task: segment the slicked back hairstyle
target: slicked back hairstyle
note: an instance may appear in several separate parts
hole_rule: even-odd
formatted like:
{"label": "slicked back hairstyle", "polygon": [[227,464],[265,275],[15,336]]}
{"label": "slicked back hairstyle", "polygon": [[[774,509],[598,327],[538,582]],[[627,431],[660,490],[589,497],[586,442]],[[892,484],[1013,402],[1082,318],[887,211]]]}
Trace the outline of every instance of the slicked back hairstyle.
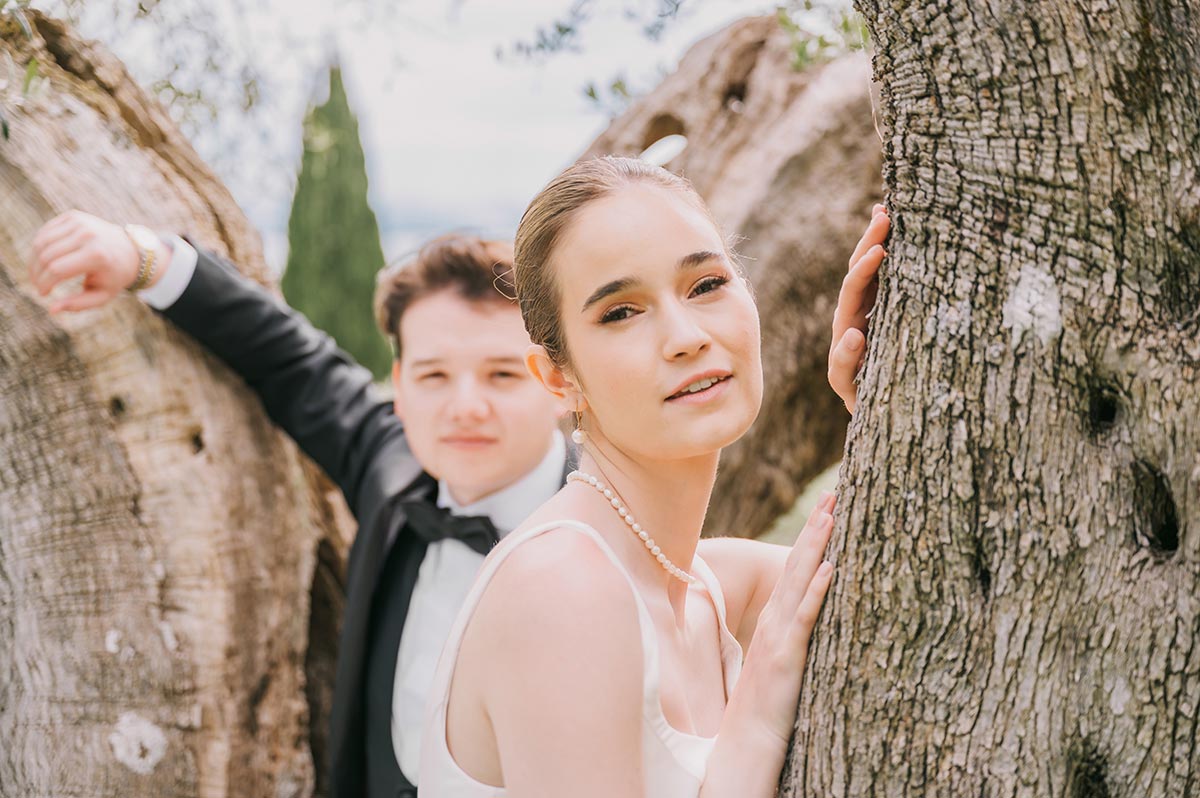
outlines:
{"label": "slicked back hairstyle", "polygon": [[[570,363],[562,329],[559,294],[550,262],[565,230],[584,206],[630,184],[646,183],[679,192],[712,219],[705,204],[688,180],[667,170],[633,158],[604,156],[578,162],[550,182],[531,202],[520,221],[514,243],[514,274],[516,292],[524,323],[532,342],[543,346],[552,360],[560,367]],[[726,247],[731,263],[736,263],[734,253]]]}

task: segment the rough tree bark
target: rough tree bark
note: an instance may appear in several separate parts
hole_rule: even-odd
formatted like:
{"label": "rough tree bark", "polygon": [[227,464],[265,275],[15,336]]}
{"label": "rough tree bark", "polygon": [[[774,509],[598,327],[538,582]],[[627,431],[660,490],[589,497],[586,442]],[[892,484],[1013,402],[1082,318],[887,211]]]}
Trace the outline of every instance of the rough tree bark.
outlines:
{"label": "rough tree bark", "polygon": [[20,101],[19,87],[4,98],[12,138],[0,142],[0,616],[0,796],[308,796],[315,786],[308,724],[323,732],[340,597],[338,574],[348,529],[315,473],[271,426],[252,397],[224,368],[130,296],[96,312],[51,319],[25,279],[31,240],[40,223],[73,206],[117,220],[142,220],[164,230],[185,230],[266,278],[258,238],[224,189],[154,102],[145,97],[114,57],[34,14],[35,41],[29,43],[9,17],[0,24],[0,58],[10,54],[21,68],[35,55],[46,83],[34,96]]}
{"label": "rough tree bark", "polygon": [[1200,8],[1189,0],[1037,0],[1027,3],[859,1],[875,40],[893,232],[861,390],[861,409],[851,426],[834,552],[840,571],[812,649],[784,796],[1200,796],[1200,311]]}
{"label": "rough tree bark", "polygon": [[751,433],[723,454],[721,472],[705,526],[711,532],[757,537],[793,505],[805,483],[834,463],[841,454],[848,416],[825,380],[831,316],[848,257],[881,194],[881,146],[871,115],[870,69],[865,55],[853,55],[799,72],[792,68],[792,39],[773,16],[745,19],[693,46],[675,73],[618,119],[585,151],[584,158],[602,154],[637,155],[664,135],[686,134],[688,147],[665,166],[690,178],[725,230],[742,238],[738,246],[755,287],[762,320],[765,393],[762,411]]}

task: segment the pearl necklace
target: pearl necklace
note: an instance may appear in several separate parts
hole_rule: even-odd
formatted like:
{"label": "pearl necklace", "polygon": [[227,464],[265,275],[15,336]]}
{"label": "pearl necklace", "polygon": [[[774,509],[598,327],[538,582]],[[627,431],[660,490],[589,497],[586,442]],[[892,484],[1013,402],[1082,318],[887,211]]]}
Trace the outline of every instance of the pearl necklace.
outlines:
{"label": "pearl necklace", "polygon": [[696,578],[670,561],[653,539],[635,520],[622,501],[613,491],[597,478],[584,472],[576,470],[568,474],[568,481],[578,481],[592,486],[607,499],[625,522],[640,539],[651,554],[670,575],[690,585],[696,582]]}

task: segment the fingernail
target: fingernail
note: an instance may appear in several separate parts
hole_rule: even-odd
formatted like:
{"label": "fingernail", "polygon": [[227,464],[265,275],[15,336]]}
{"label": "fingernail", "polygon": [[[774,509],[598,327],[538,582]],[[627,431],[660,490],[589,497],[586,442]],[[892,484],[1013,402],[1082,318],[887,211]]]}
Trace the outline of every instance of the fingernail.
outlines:
{"label": "fingernail", "polygon": [[833,569],[832,563],[828,561],[824,561],[819,568],[818,572],[820,576],[825,577],[832,573]]}
{"label": "fingernail", "polygon": [[862,349],[864,340],[862,336],[851,335],[850,339],[847,343],[847,347],[851,352],[856,352]]}

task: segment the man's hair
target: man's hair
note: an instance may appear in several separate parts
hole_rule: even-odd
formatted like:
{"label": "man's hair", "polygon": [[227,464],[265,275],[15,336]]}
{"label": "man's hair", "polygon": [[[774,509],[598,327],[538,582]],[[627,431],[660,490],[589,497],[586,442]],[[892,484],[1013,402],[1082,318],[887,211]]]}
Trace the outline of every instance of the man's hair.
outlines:
{"label": "man's hair", "polygon": [[468,302],[496,302],[515,306],[512,289],[513,251],[511,241],[485,240],[472,235],[447,234],[427,242],[414,256],[386,267],[378,273],[374,304],[377,323],[392,344],[394,356],[398,359],[401,353],[400,322],[403,315],[413,303],[427,296],[446,290],[452,290]]}

